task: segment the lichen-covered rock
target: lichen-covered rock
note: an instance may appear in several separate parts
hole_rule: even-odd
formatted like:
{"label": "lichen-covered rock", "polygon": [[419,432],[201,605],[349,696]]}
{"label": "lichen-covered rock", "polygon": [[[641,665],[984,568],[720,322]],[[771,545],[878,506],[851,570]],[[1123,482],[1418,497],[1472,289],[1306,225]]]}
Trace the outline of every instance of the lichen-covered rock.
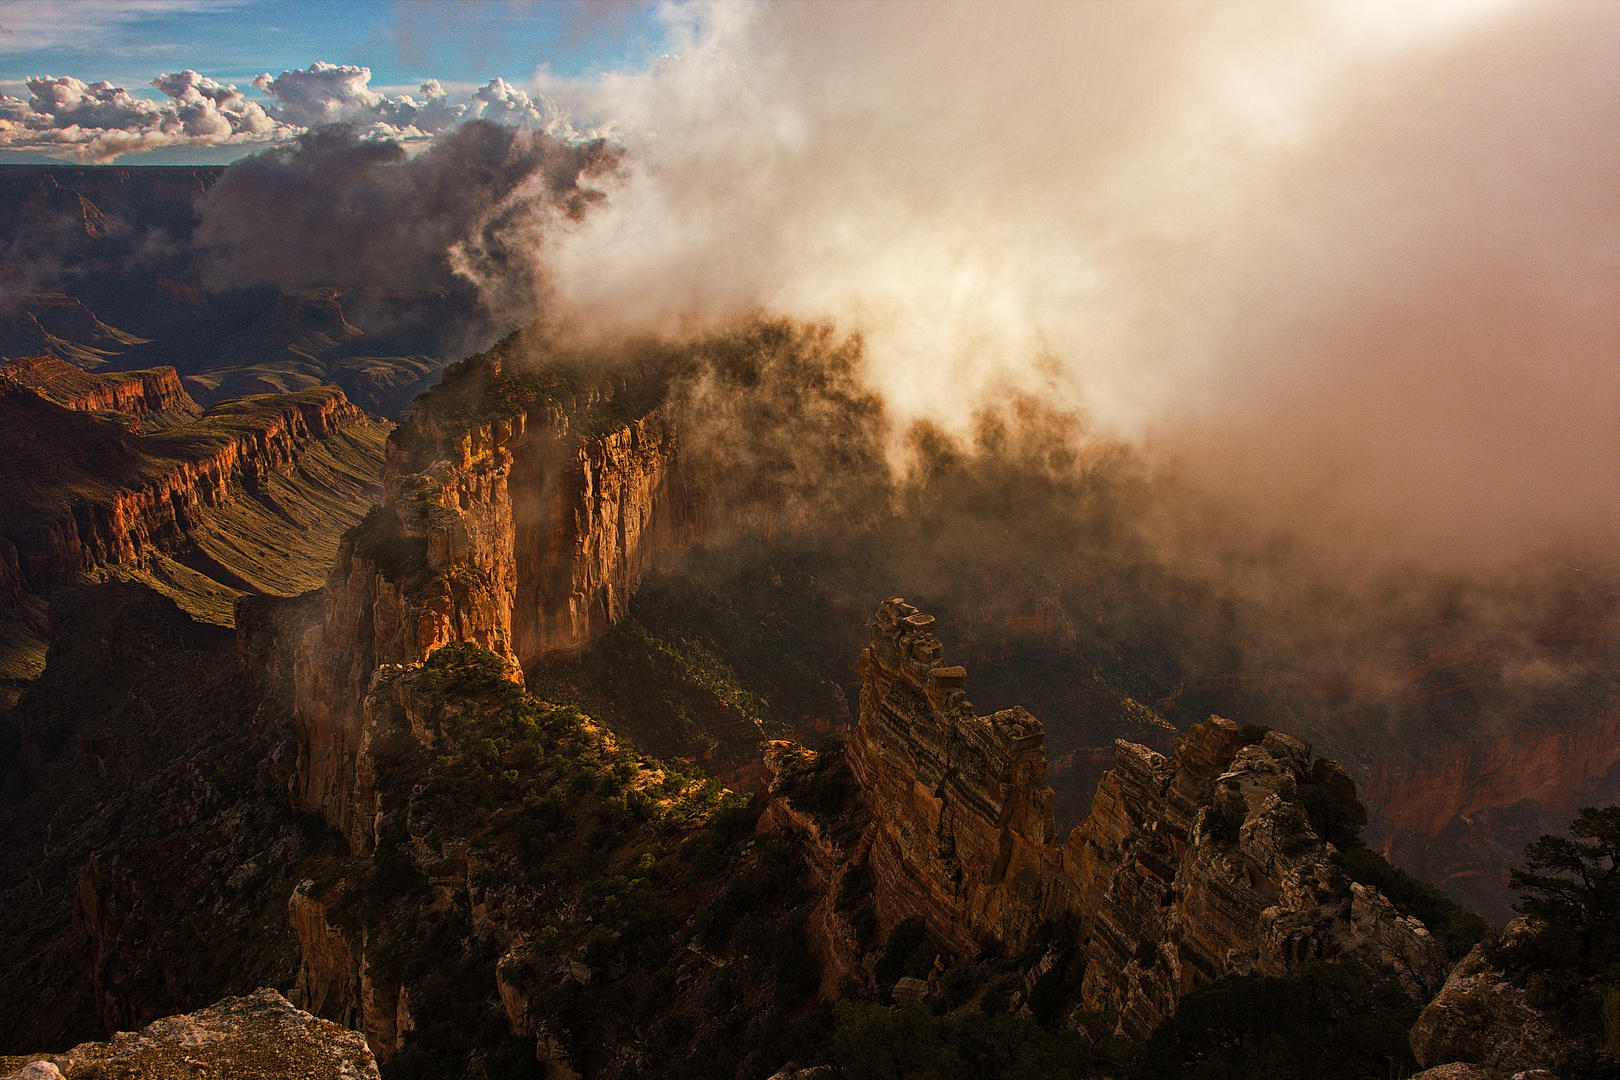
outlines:
{"label": "lichen-covered rock", "polygon": [[[1459,1062],[1509,1073],[1551,1067],[1561,1039],[1550,1020],[1530,1003],[1528,992],[1491,964],[1485,943],[1480,943],[1454,968],[1440,991],[1420,1015],[1410,1034],[1414,1056],[1425,1068]],[[1516,919],[1503,931],[1503,939],[1509,943],[1530,931],[1526,919]]]}
{"label": "lichen-covered rock", "polygon": [[360,1034],[295,1008],[273,989],[262,989],[244,997],[226,999],[209,1008],[152,1022],[139,1033],[120,1032],[107,1042],[82,1044],[63,1054],[0,1059],[0,1067],[7,1080],[89,1080],[112,1076],[141,1080],[191,1080],[199,1076],[291,1080],[378,1080],[376,1062]]}

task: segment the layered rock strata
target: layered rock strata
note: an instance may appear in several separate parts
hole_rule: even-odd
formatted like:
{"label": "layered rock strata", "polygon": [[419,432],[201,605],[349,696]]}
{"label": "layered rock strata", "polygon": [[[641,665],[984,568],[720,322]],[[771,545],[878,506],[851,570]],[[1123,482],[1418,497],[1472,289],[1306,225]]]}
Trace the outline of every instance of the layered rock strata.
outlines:
{"label": "layered rock strata", "polygon": [[1039,722],[1020,707],[978,717],[964,694],[965,668],[945,664],[940,643],[933,633],[934,619],[900,600],[889,600],[876,611],[870,645],[861,655],[860,717],[848,756],[878,824],[870,854],[872,872],[879,882],[878,914],[887,926],[918,916],[958,952],[973,953],[984,936],[1020,944],[1052,910],[1054,885],[1060,881],[1061,854],[1053,844],[1053,795],[1045,780],[1044,732]]}
{"label": "layered rock strata", "polygon": [[[292,468],[312,443],[368,420],[334,387],[319,387],[299,393],[231,402],[209,413],[200,422],[136,440],[110,433],[95,419],[66,424],[50,410],[67,411],[22,386],[0,387],[0,421],[5,421],[0,450],[19,468],[33,466],[46,475],[66,473],[60,485],[0,490],[0,506],[9,509],[7,537],[17,552],[18,575],[27,589],[43,594],[97,568],[141,564],[151,553],[176,551],[190,543],[190,532],[204,524],[208,514],[241,496],[259,493],[273,471]],[[52,437],[60,428],[84,438]]]}
{"label": "layered rock strata", "polygon": [[0,1075],[9,1080],[97,1080],[111,1076],[140,1077],[150,1080],[189,1080],[197,1076],[250,1077],[272,1080],[375,1080],[379,1075],[375,1061],[359,1034],[295,1008],[273,989],[261,989],[249,996],[225,999],[212,1007],[155,1021],[137,1033],[122,1031],[105,1043],[84,1043],[62,1054],[0,1057]]}
{"label": "layered rock strata", "polygon": [[0,385],[19,386],[70,410],[115,412],[129,417],[133,428],[151,427],[154,421],[174,423],[197,415],[202,411],[185,392],[175,368],[167,366],[119,373],[91,374],[54,356],[23,357],[0,365]]}
{"label": "layered rock strata", "polygon": [[1054,840],[1040,724],[1020,709],[977,717],[964,696],[965,670],[946,663],[930,617],[898,599],[880,604],[862,663],[861,715],[848,754],[876,823],[870,856],[879,919],[888,926],[919,916],[936,936],[959,951],[972,952],[987,938],[1020,949],[1041,922],[1068,911],[1078,916],[1087,968],[1082,994],[1084,1007],[1112,1016],[1120,1033],[1142,1039],[1190,992],[1228,974],[1284,975],[1308,959],[1352,958],[1401,983],[1415,1001],[1426,1001],[1441,985],[1450,966],[1442,947],[1418,920],[1401,915],[1375,888],[1344,880],[1298,800],[1301,787],[1313,784],[1343,802],[1357,798],[1348,772],[1279,731],[1245,746],[1235,723],[1216,717],[1188,729],[1171,758],[1124,740],[1116,742],[1116,766],[1100,783],[1089,815],[1060,848]]}
{"label": "layered rock strata", "polygon": [[1082,991],[1086,1007],[1116,1014],[1122,1032],[1142,1039],[1190,992],[1227,974],[1285,975],[1305,960],[1352,958],[1399,982],[1415,1001],[1425,1001],[1440,987],[1450,966],[1443,947],[1417,919],[1401,915],[1377,889],[1345,879],[1329,858],[1333,849],[1316,835],[1297,799],[1300,787],[1312,783],[1354,798],[1353,782],[1336,762],[1310,758],[1305,746],[1281,732],[1270,732],[1257,744],[1241,746],[1236,725],[1215,717],[1186,731],[1172,759],[1121,740],[1116,768],[1102,779],[1089,817],[1072,832],[1064,848],[1063,870],[1085,928],[1090,962]]}
{"label": "layered rock strata", "polygon": [[[676,430],[656,407],[640,409],[615,398],[615,387],[513,407],[503,393],[521,381],[507,379],[498,350],[454,370],[439,391],[419,401],[410,421],[390,442],[383,508],[345,541],[308,624],[278,631],[289,644],[251,648],[281,656],[295,679],[300,750],[297,801],[302,808],[320,812],[347,837],[355,853],[367,851],[374,799],[363,749],[371,723],[365,704],[373,673],[383,664],[412,665],[448,642],[472,642],[504,656],[517,671],[546,656],[576,652],[619,621],[641,576],[688,544],[699,532],[698,503],[679,467]],[[495,416],[469,419],[461,392],[470,380],[486,389],[478,401]],[[237,618],[262,627],[267,617],[250,602]]]}

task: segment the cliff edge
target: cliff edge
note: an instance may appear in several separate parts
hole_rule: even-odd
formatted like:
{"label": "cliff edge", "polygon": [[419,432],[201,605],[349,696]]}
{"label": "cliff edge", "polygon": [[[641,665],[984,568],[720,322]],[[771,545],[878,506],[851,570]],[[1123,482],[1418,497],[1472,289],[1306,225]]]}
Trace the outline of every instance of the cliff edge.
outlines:
{"label": "cliff edge", "polygon": [[382,504],[348,535],[319,595],[295,604],[247,598],[237,611],[246,659],[292,677],[296,692],[299,745],[297,804],[325,816],[359,854],[370,848],[375,801],[365,747],[371,724],[364,707],[373,674],[380,666],[417,664],[445,643],[465,642],[489,649],[507,660],[513,677],[542,657],[576,652],[618,622],[640,577],[689,543],[700,531],[700,504],[680,469],[675,428],[660,410],[661,390],[652,374],[637,372],[594,382],[573,369],[508,370],[515,339],[448,370],[440,386],[417,401],[410,420],[390,438]]}

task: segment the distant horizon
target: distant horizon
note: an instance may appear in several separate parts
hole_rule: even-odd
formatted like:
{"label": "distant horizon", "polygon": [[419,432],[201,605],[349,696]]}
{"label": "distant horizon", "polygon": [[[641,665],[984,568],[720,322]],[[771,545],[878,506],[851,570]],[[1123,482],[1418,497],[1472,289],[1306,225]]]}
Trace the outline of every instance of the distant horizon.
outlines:
{"label": "distant horizon", "polygon": [[320,123],[347,120],[362,125],[369,137],[421,144],[459,120],[478,116],[537,128],[555,121],[558,112],[543,99],[546,88],[641,70],[666,48],[668,9],[648,2],[511,3],[475,0],[462,3],[281,0],[159,0],[155,3],[0,1],[0,162],[26,164],[79,161],[185,165],[230,163]]}

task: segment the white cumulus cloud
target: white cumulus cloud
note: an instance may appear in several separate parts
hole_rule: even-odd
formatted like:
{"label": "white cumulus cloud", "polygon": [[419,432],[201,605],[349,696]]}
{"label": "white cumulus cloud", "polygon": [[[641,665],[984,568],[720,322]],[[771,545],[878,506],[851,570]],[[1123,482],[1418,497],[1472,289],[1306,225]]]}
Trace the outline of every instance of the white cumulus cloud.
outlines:
{"label": "white cumulus cloud", "polygon": [[236,87],[189,70],[161,74],[150,83],[167,97],[153,101],[105,81],[89,83],[72,76],[36,76],[25,81],[28,98],[0,94],[0,149],[35,149],[92,162],[108,162],[121,155],[168,146],[207,146],[285,142],[317,127],[330,124],[351,124],[363,139],[413,142],[430,138],[468,120],[478,119],[542,131],[564,139],[574,134],[561,110],[545,96],[532,95],[497,76],[462,102],[453,100],[436,78],[421,83],[419,95],[380,93],[370,88],[371,72],[367,67],[317,61],[307,68],[260,75],[252,83],[266,97],[258,101]]}
{"label": "white cumulus cloud", "polygon": [[122,154],[176,145],[211,145],[268,142],[297,135],[297,130],[233,87],[188,70],[160,75],[152,84],[168,97],[161,102],[135,97],[125,89],[104,81],[90,84],[71,76],[40,76],[27,79],[28,99],[0,94],[0,147],[57,149],[85,161],[106,162]]}

